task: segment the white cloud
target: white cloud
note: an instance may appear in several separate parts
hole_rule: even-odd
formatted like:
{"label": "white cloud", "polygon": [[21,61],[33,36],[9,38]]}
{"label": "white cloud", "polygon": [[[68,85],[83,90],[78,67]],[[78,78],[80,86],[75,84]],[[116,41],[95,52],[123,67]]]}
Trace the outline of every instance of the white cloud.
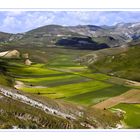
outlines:
{"label": "white cloud", "polygon": [[2,24],[1,28],[4,29],[9,32],[11,31],[11,33],[13,29],[14,30],[18,27],[22,25],[21,21],[16,19],[15,17],[10,16],[6,16],[2,23]]}
{"label": "white cloud", "polygon": [[24,32],[31,29],[50,24],[69,25],[78,25],[82,24],[83,25],[87,24],[98,25],[111,25],[115,24],[119,22],[133,22],[140,21],[140,12],[127,12],[129,11],[124,12],[118,11],[120,12],[113,11],[115,12],[93,11],[4,11],[6,12],[2,11],[4,12],[0,12],[0,31],[11,32]]}
{"label": "white cloud", "polygon": [[5,30],[7,32],[13,32],[11,31],[18,32],[22,32],[38,27],[43,25],[52,24],[54,20],[55,15],[51,13],[43,14],[40,12],[17,12],[19,11],[13,12],[13,11],[11,12],[7,12],[4,14],[5,16],[2,22],[2,24],[0,28],[1,29]]}

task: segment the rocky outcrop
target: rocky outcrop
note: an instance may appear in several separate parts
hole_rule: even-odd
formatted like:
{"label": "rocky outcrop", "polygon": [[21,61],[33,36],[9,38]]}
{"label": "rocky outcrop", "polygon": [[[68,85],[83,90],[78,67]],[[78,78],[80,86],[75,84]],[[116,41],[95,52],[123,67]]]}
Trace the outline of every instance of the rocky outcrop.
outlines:
{"label": "rocky outcrop", "polygon": [[20,52],[17,50],[12,50],[10,51],[0,52],[0,57],[7,58],[20,58]]}
{"label": "rocky outcrop", "polygon": [[24,63],[26,63],[24,64],[29,66],[33,63],[29,60],[31,59],[26,59]]}
{"label": "rocky outcrop", "polygon": [[10,58],[8,59],[13,58],[22,58],[24,60],[24,64],[29,66],[33,63],[32,62],[29,58],[29,54],[28,53],[24,53],[22,54],[17,50],[12,50],[8,51],[0,52],[0,57],[5,58]]}

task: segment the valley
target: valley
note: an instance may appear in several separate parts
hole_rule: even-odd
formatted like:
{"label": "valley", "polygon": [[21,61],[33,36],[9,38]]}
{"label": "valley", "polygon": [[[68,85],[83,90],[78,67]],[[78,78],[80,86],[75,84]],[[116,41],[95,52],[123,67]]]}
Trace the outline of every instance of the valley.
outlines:
{"label": "valley", "polygon": [[[96,43],[91,41],[91,38],[85,37],[85,33],[84,35],[74,33],[71,35],[79,38],[71,38],[67,41],[59,38],[63,36],[58,35],[59,31],[64,37],[68,36],[70,32],[73,32],[73,29],[53,26],[39,28],[29,32],[24,35],[21,35],[19,40],[19,35],[12,35],[13,40],[2,42],[0,44],[0,105],[1,109],[0,114],[0,128],[60,128],[58,129],[67,128],[77,128],[81,129],[86,128],[140,128],[139,122],[140,112],[140,73],[139,45],[138,41],[136,46],[133,40],[124,46],[120,46],[124,43],[121,39],[119,47],[112,47],[113,42],[111,42],[111,46],[100,48],[103,44]],[[49,42],[49,46],[44,46],[46,36],[51,38],[55,42],[55,46]],[[44,29],[45,35],[47,31],[53,35],[50,36],[44,35],[44,33],[40,34]],[[102,41],[110,41],[111,37],[106,38]],[[85,48],[86,45],[84,41],[88,42],[89,47]],[[102,37],[95,40],[100,42],[103,37]],[[82,40],[82,45],[77,43]],[[102,28],[97,32],[102,32]],[[43,44],[39,44],[39,39]],[[7,117],[3,118],[3,113]],[[135,119],[133,124],[134,117]]]}

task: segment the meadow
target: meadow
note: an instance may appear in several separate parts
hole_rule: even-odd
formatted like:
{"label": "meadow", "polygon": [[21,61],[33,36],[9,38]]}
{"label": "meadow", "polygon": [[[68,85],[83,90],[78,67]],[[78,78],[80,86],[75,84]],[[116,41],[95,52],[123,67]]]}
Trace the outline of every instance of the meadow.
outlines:
{"label": "meadow", "polygon": [[[29,66],[24,65],[21,61],[18,61],[18,63],[14,61],[9,62],[8,71],[14,78],[15,81],[19,81],[24,83],[23,84],[19,89],[28,93],[37,94],[35,95],[57,99],[61,99],[78,104],[88,106],[93,105],[109,98],[115,96],[119,95],[126,91],[130,89],[129,87],[122,85],[118,84],[121,82],[116,83],[110,82],[111,76],[101,73],[93,73],[88,67],[84,65],[80,65],[80,64],[74,61],[76,57],[77,58],[85,53],[87,53],[87,51],[83,52],[78,50],[73,50],[69,49],[67,50],[62,48],[58,49],[50,49],[49,47],[49,51],[48,55],[47,55],[43,53],[45,58],[49,61],[45,62],[39,63],[39,61]],[[38,52],[35,53],[39,53],[39,50],[38,51]],[[42,53],[42,49],[41,51],[40,53]],[[32,54],[31,57],[33,57]]]}
{"label": "meadow", "polygon": [[115,106],[111,109],[120,109],[124,111],[125,112],[124,115],[124,119],[123,120],[126,125],[127,128],[134,128],[135,129],[140,128],[140,118],[139,120],[140,116],[140,104],[119,104]]}

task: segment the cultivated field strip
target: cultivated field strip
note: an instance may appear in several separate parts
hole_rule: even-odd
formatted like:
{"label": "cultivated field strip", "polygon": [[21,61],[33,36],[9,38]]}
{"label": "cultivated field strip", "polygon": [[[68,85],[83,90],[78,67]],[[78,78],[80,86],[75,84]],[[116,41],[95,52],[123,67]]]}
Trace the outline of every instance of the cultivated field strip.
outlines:
{"label": "cultivated field strip", "polygon": [[50,86],[54,86],[67,84],[72,83],[76,83],[84,81],[86,81],[90,80],[90,79],[79,76],[78,75],[70,74],[66,75],[65,73],[65,75],[57,76],[54,75],[53,77],[53,75],[49,77],[47,76],[41,77],[37,77],[33,78],[35,77],[29,78],[24,77],[22,78],[16,78],[16,80],[24,82],[28,84],[36,85],[47,86],[47,87]]}
{"label": "cultivated field strip", "polygon": [[[45,96],[51,98],[58,99],[62,99],[85,105],[91,105],[96,104],[114,96],[120,95],[121,94],[129,89],[128,87],[125,87],[121,85],[114,85],[107,82],[105,81],[111,77],[103,74],[96,73],[96,74],[89,73],[85,73],[82,71],[87,69],[84,67],[68,67],[63,69],[61,68],[44,68],[49,70],[46,71],[53,73],[49,76],[48,77],[45,73],[44,77],[37,72],[35,77],[33,76],[29,77],[23,76],[19,78],[16,78],[16,80],[24,82],[24,86],[23,86],[17,89],[34,94],[38,94],[41,96]],[[27,73],[27,69],[26,67],[26,71]],[[29,73],[30,69],[28,69]],[[60,71],[60,74],[56,74],[59,73]]]}
{"label": "cultivated field strip", "polygon": [[102,109],[107,108],[105,109],[110,108],[120,103],[131,103],[129,104],[134,103],[132,104],[140,103],[140,90],[135,89],[131,89],[133,90],[130,90],[124,93],[119,96],[113,97],[104,101],[93,106],[95,108],[96,108]]}
{"label": "cultivated field strip", "polygon": [[[21,71],[15,79],[19,81],[23,82],[23,85],[18,87],[19,90],[30,93],[45,97],[56,99],[61,99],[72,102],[88,106],[90,105],[94,105],[98,103],[113,97],[121,94],[129,90],[131,88],[121,85],[117,85],[107,81],[112,77],[107,75],[99,73],[93,73],[89,71],[87,73],[87,68],[82,66],[54,67],[49,67],[45,65],[41,64],[36,64],[29,67],[25,67],[21,66],[22,67]],[[13,68],[12,71],[14,70]]]}
{"label": "cultivated field strip", "polygon": [[113,85],[109,84],[103,82],[97,81],[86,81],[88,82],[83,82],[72,84],[63,85],[54,87],[50,88],[52,87],[40,88],[36,88],[24,87],[19,89],[29,93],[36,93],[40,92],[40,95],[46,96],[52,98],[57,98],[68,97],[84,93],[92,91],[94,91],[108,87],[110,87]]}
{"label": "cultivated field strip", "polygon": [[103,101],[104,100],[109,99],[107,98],[111,98],[115,96],[118,96],[123,93],[129,90],[130,88],[124,86],[118,85],[112,85],[114,86],[104,88],[94,91],[87,92],[82,94],[80,94],[73,96],[67,98],[67,100],[82,104],[87,105],[93,105]]}

